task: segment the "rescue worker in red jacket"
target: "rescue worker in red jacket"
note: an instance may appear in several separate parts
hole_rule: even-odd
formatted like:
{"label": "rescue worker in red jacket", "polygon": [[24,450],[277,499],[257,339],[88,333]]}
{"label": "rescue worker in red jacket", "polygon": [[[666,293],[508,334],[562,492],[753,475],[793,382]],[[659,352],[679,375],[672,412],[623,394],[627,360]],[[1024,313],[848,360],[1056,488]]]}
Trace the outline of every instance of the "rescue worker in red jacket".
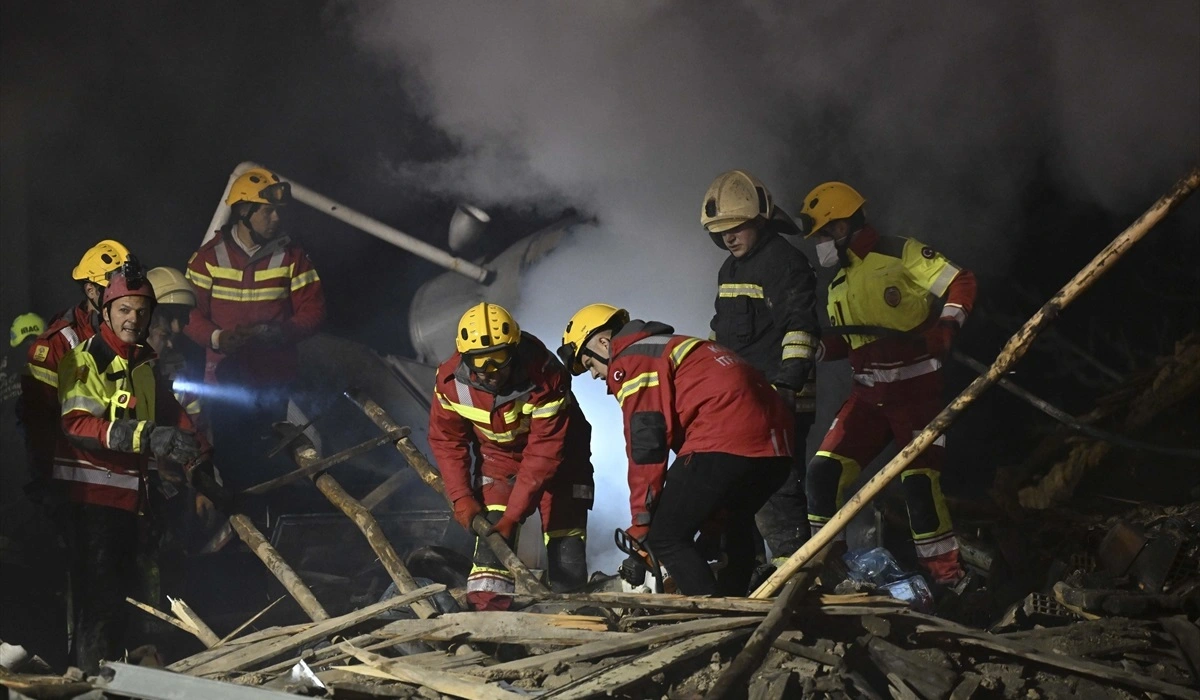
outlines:
{"label": "rescue worker in red jacket", "polygon": [[149,503],[148,481],[149,459],[156,459],[160,473],[170,474],[181,484],[187,471],[207,452],[207,444],[192,431],[192,424],[165,383],[159,380],[154,365],[155,353],[143,343],[154,305],[154,290],[132,258],[110,280],[102,301],[103,322],[97,335],[80,344],[60,361],[58,379],[64,438],[58,444],[52,476],[64,485],[71,507],[72,532],[69,538],[76,614],[75,663],[86,672],[95,672],[102,660],[120,658],[128,608],[124,601],[136,579],[139,542],[149,539],[139,530]]}
{"label": "rescue worker in red jacket", "polygon": [[239,176],[232,185],[225,203],[231,206],[232,223],[221,229],[190,258],[186,275],[196,288],[198,298],[185,334],[207,351],[205,378],[208,383],[229,382],[259,386],[284,384],[295,378],[298,364],[295,343],[316,333],[325,318],[325,303],[320,278],[304,250],[283,232],[283,213],[292,202],[290,185],[265,169],[254,168]]}
{"label": "rescue worker in red jacket", "polygon": [[234,180],[225,201],[231,206],[231,224],[221,229],[190,258],[186,275],[195,287],[196,305],[183,332],[206,351],[204,382],[232,390],[214,394],[210,412],[214,439],[221,448],[225,476],[235,490],[257,483],[275,470],[264,457],[273,441],[269,426],[286,418],[290,389],[298,374],[298,342],[316,333],[326,317],[321,280],[306,253],[285,234],[283,214],[292,202],[290,184],[264,169],[254,167]]}
{"label": "rescue worker in red jacket", "polygon": [[[868,223],[863,208],[866,200],[849,185],[828,181],[807,194],[801,215],[808,237],[816,236],[818,260],[823,267],[838,268],[829,286],[828,311],[833,332],[824,334],[818,354],[825,361],[849,358],[854,386],[808,467],[809,522],[815,533],[844,503],[863,466],[872,461],[891,440],[902,449],[943,407],[942,367],[955,336],[971,311],[976,295],[976,277],[917,239],[882,236]],[[951,584],[963,579],[957,542],[940,483],[946,440],[944,434],[900,475],[918,560],[936,583]]]}
{"label": "rescue worker in red jacket", "polygon": [[124,264],[129,255],[128,249],[116,240],[103,240],[87,250],[73,270],[72,276],[80,285],[84,297],[78,305],[57,315],[29,348],[27,372],[22,376],[22,391],[18,410],[25,432],[31,482],[25,489],[34,501],[44,501],[49,495],[51,470],[57,442],[62,436],[58,392],[58,367],[62,358],[74,348],[94,335],[102,325],[101,302],[110,275]]}
{"label": "rescue worker in red jacket", "polygon": [[[593,471],[590,459],[591,428],[570,390],[570,376],[556,357],[535,337],[522,331],[508,311],[497,305],[483,302],[467,310],[457,326],[456,353],[440,365],[437,372],[429,424],[429,442],[458,522],[470,532],[472,518],[484,512],[494,529],[512,544],[521,521],[539,509],[548,557],[548,573],[553,589],[567,591],[585,584],[587,577],[585,550],[587,518],[593,499]],[[467,583],[468,599],[476,609],[508,609],[516,582],[484,542],[476,541],[474,563]],[[473,453],[479,456],[472,479]]]}
{"label": "rescue worker in red jacket", "polygon": [[785,560],[809,538],[804,491],[805,442],[815,416],[815,352],[820,333],[816,315],[816,276],[805,255],[782,238],[802,233],[789,216],[775,202],[764,184],[748,172],[733,169],[718,176],[707,190],[701,209],[701,222],[715,245],[730,253],[719,270],[711,339],[733,350],[768,377],[786,404],[794,408],[797,435],[792,473],[756,516],[756,523],[777,565]]}
{"label": "rescue worker in red jacket", "polygon": [[[567,324],[559,354],[575,376],[588,371],[594,379],[603,378],[622,409],[627,450],[632,524],[626,531],[652,553],[671,574],[680,592],[689,595],[745,595],[754,564],[756,531],[753,517],[790,473],[795,436],[793,415],[763,374],[723,346],[704,340],[675,334],[669,325],[630,319],[627,311],[604,304],[592,304],[578,311]],[[727,564],[716,579],[696,543],[697,531],[720,515],[725,521]],[[622,576],[632,583],[642,584],[646,570],[642,559],[633,554],[622,566]],[[667,469],[671,451],[677,458]]]}

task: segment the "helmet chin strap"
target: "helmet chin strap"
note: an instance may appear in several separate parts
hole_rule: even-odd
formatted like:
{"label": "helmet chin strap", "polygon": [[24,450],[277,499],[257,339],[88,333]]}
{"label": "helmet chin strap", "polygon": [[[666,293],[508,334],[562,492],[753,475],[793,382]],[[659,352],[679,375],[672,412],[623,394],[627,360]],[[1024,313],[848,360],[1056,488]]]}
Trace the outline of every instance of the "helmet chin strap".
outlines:
{"label": "helmet chin strap", "polygon": [[246,209],[246,213],[241,216],[238,221],[243,224],[248,232],[251,239],[257,246],[263,246],[269,243],[270,239],[264,238],[260,233],[256,231],[251,222],[251,217],[259,208],[262,205],[258,203],[251,203],[252,205]]}

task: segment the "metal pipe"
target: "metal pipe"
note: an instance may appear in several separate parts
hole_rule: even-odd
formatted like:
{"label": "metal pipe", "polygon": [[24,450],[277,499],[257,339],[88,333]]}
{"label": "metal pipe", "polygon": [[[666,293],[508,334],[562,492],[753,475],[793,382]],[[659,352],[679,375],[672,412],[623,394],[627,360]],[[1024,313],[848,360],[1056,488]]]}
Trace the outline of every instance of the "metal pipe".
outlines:
{"label": "metal pipe", "polygon": [[[491,270],[454,256],[440,249],[346,206],[308,188],[293,179],[280,174],[280,178],[290,183],[294,199],[340,221],[445,268],[483,284],[489,284],[493,277]],[[227,222],[231,208],[224,203],[230,187],[235,179],[249,169],[265,167],[246,160],[235,168],[222,194],[217,208],[203,239],[204,243],[215,235],[215,231]]]}

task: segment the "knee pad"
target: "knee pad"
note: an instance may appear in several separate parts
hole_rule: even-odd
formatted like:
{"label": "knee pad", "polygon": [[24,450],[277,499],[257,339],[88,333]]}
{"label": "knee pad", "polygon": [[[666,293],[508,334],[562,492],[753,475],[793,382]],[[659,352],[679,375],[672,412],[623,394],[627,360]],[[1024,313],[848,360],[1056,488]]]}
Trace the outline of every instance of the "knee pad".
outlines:
{"label": "knee pad", "polygon": [[824,522],[830,519],[846,500],[846,491],[857,480],[860,470],[857,462],[848,458],[826,452],[818,452],[810,462],[807,468],[805,492],[807,497],[809,521]]}
{"label": "knee pad", "polygon": [[903,491],[909,515],[910,525],[914,538],[925,538],[941,534],[953,528],[940,486],[940,474],[933,470],[923,469],[903,472],[901,476]]}

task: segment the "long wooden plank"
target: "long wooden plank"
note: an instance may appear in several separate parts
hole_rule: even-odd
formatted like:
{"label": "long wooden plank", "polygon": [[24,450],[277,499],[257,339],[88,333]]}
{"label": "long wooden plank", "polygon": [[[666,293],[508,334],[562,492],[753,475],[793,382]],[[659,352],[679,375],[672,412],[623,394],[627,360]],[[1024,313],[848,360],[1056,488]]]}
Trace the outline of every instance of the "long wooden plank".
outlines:
{"label": "long wooden plank", "polygon": [[[774,600],[733,597],[706,597],[669,594],[599,592],[583,594],[541,594],[534,596],[517,596],[518,602],[557,602],[608,607],[659,609],[703,613],[725,612],[759,614],[765,615],[770,612]],[[885,596],[856,595],[828,595],[819,597],[819,603],[826,608],[844,605],[862,606],[867,605],[906,608],[905,603]]]}
{"label": "long wooden plank", "polygon": [[397,659],[390,659],[343,643],[338,647],[366,664],[382,671],[399,681],[427,687],[441,693],[473,700],[520,700],[526,696],[505,690],[473,678],[464,677],[441,670],[429,669]]}
{"label": "long wooden plank", "polygon": [[688,635],[730,630],[753,625],[760,621],[759,617],[726,617],[724,618],[706,619],[654,627],[616,639],[593,642],[576,647],[471,670],[470,672],[491,679],[511,679],[535,677],[549,673],[556,667],[634,651],[651,645],[665,643]]}
{"label": "long wooden plank", "polygon": [[628,662],[610,666],[592,675],[580,682],[569,685],[539,697],[545,700],[579,700],[602,694],[609,695],[651,676],[664,671],[676,664],[706,652],[734,638],[747,635],[750,630],[734,630],[701,634],[643,655]]}
{"label": "long wooden plank", "polygon": [[388,599],[341,616],[320,622],[294,635],[243,646],[237,653],[224,656],[191,670],[192,675],[198,675],[233,671],[246,668],[268,660],[287,651],[330,635],[399,607],[409,605],[412,601],[430,596],[445,589],[444,585],[434,584],[410,593]]}
{"label": "long wooden plank", "polygon": [[376,634],[398,635],[421,632],[416,638],[426,641],[481,642],[516,643],[549,646],[574,646],[602,640],[627,637],[628,633],[574,629],[566,626],[559,616],[533,613],[498,611],[481,611],[447,614],[431,620],[397,620],[379,629]]}

